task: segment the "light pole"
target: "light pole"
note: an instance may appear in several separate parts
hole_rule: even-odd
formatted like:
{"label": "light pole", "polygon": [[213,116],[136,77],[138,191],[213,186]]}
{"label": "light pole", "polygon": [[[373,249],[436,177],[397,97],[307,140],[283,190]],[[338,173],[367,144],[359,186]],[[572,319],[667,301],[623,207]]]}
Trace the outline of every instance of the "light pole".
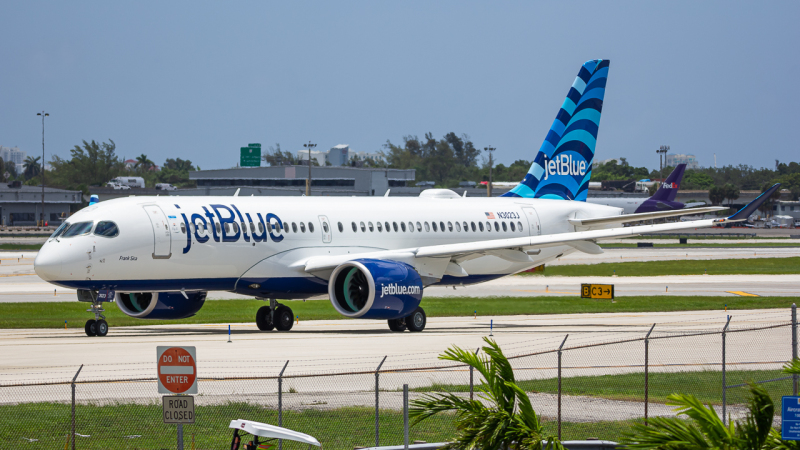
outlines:
{"label": "light pole", "polygon": [[44,125],[45,123],[44,118],[50,115],[43,110],[41,113],[37,113],[38,116],[41,116],[42,120],[42,156],[41,171],[42,193],[41,226],[44,226],[44,219],[45,215],[44,211],[45,203],[44,199],[45,195],[45,177],[44,170],[45,158]]}
{"label": "light pole", "polygon": [[311,158],[311,151],[318,144],[312,144],[310,140],[307,144],[302,145],[307,148],[308,152],[308,177],[306,187],[306,196],[310,196],[311,176],[311,165],[312,167]]}
{"label": "light pole", "polygon": [[[655,151],[659,154],[660,164],[659,176],[663,182],[663,166],[666,161],[666,155],[669,150],[670,150],[670,146],[666,145],[661,145],[659,149]],[[663,155],[663,163],[662,160],[662,153]]]}
{"label": "light pole", "polygon": [[489,178],[489,182],[487,191],[488,197],[492,197],[492,185],[493,177],[492,179],[493,161],[493,153],[491,153],[497,149],[491,146],[489,146],[484,148],[485,151],[489,152],[489,163],[490,169]]}

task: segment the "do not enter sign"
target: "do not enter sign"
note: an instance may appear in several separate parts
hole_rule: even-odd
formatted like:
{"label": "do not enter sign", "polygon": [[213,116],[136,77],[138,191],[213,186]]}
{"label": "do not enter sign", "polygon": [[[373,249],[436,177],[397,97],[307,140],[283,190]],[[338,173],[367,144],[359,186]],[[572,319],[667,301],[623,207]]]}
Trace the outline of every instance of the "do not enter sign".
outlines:
{"label": "do not enter sign", "polygon": [[158,358],[157,362],[158,372],[158,392],[168,394],[197,394],[197,380],[196,357],[195,347],[177,347],[157,346],[157,352]]}

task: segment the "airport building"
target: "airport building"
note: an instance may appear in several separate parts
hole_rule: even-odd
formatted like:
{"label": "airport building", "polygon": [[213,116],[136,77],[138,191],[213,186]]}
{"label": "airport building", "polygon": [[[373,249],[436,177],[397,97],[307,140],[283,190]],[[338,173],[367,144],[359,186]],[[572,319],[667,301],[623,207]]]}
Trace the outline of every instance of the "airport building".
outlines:
{"label": "airport building", "polygon": [[20,150],[16,147],[8,147],[0,146],[0,158],[2,158],[5,163],[12,162],[15,164],[15,168],[17,173],[21,173],[23,169],[24,162],[27,156],[27,152]]}
{"label": "airport building", "polygon": [[687,169],[695,169],[699,168],[699,164],[696,159],[696,156],[691,154],[666,154],[666,166],[671,167],[675,167],[679,164],[687,164]]}
{"label": "airport building", "polygon": [[[0,220],[3,226],[35,226],[42,217],[42,190],[40,186],[33,186],[21,185],[17,187],[11,187],[5,184],[0,184]],[[45,187],[44,219],[50,226],[60,224],[65,218],[69,217],[71,205],[80,204],[82,200],[82,192]]]}
{"label": "airport building", "polygon": [[[327,151],[321,151],[310,150],[311,158],[316,159],[318,166],[346,166],[351,165],[352,160],[361,161],[369,159],[378,162],[386,162],[384,157],[381,153],[355,152],[350,149],[349,145],[341,144],[333,147]],[[309,149],[303,149],[296,152],[298,159],[303,164],[307,164],[309,157]]]}
{"label": "airport building", "polygon": [[[175,191],[168,191],[169,195],[230,195],[238,188],[242,188],[239,195],[272,195],[297,196],[305,194],[306,180],[308,176],[308,166],[275,166],[271,167],[237,168],[213,170],[205,170],[189,172],[190,180],[196,181],[197,189],[182,189]],[[311,194],[317,196],[382,196],[391,188],[391,196],[418,196],[421,188],[414,186],[415,169],[360,168],[343,166],[312,166]]]}

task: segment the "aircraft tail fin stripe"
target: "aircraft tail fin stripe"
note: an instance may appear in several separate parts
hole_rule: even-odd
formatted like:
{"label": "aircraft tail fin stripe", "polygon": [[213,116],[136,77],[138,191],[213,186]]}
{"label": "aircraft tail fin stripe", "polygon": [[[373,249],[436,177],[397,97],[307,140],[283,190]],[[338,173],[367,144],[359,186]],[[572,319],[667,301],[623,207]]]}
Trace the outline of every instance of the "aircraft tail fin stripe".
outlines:
{"label": "aircraft tail fin stripe", "polygon": [[582,65],[560,109],[525,178],[513,189],[502,196],[530,198],[558,198],[585,201],[588,191],[588,183],[591,173],[591,166],[595,150],[610,60],[589,60]]}

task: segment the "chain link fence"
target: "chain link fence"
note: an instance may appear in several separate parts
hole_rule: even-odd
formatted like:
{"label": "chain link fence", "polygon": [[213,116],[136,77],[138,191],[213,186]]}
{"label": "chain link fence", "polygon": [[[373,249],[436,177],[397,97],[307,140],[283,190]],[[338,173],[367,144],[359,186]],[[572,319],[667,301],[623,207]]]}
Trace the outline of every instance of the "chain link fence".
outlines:
{"label": "chain link fence", "polygon": [[[528,393],[538,414],[542,417],[547,433],[567,439],[620,439],[633,423],[657,416],[674,416],[674,410],[665,404],[667,395],[677,392],[693,394],[734,420],[744,417],[748,382],[762,382],[778,406],[782,395],[797,394],[797,379],[781,375],[780,367],[797,354],[797,323],[794,307],[791,316],[784,310],[740,324],[734,319],[716,329],[703,329],[686,320],[684,330],[661,332],[656,324],[647,333],[605,335],[601,343],[590,333],[537,338],[536,351],[520,351],[519,345],[503,347],[514,368],[518,384]],[[404,443],[403,385],[408,384],[410,401],[429,394],[448,393],[480,400],[480,376],[465,365],[443,362],[426,366],[388,366],[387,358],[376,362],[374,370],[339,372],[315,372],[312,364],[285,362],[271,365],[274,375],[198,377],[199,394],[195,396],[195,423],[183,425],[184,449],[220,449],[230,445],[229,422],[233,419],[245,419],[279,425],[315,436],[329,450]],[[176,425],[164,425],[156,377],[81,379],[80,374],[60,374],[53,380],[25,383],[0,382],[0,448],[167,449],[176,447]],[[453,438],[455,415],[442,413],[409,429],[409,441],[443,442]],[[279,448],[288,450],[307,446],[284,440]]]}

